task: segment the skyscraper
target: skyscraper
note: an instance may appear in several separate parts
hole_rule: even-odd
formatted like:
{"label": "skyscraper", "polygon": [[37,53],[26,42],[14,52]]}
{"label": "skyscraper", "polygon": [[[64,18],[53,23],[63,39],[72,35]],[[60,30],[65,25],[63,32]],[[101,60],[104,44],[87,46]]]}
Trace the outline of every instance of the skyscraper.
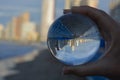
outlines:
{"label": "skyscraper", "polygon": [[112,9],[116,7],[116,6],[120,4],[120,0],[111,0],[110,3],[109,7],[111,8],[109,9]]}
{"label": "skyscraper", "polygon": [[97,8],[98,6],[99,0],[88,0],[88,2],[87,2],[89,6]]}
{"label": "skyscraper", "polygon": [[42,13],[41,17],[42,15],[41,22],[40,35],[40,39],[43,43],[44,42],[47,40],[47,36],[48,30],[51,24],[54,20],[55,10],[54,12],[55,6],[55,0],[41,0],[43,1],[42,4]]}
{"label": "skyscraper", "polygon": [[100,0],[73,0],[73,1],[72,5],[75,6],[82,6],[87,5],[93,7],[97,7],[98,5],[98,1]]}
{"label": "skyscraper", "polygon": [[[23,19],[19,16],[17,17],[13,17],[10,23],[11,24],[12,32],[13,37],[11,37],[15,40],[20,40],[21,32],[21,26]],[[11,26],[7,26],[9,27]],[[11,28],[9,28],[9,29],[10,29]]]}
{"label": "skyscraper", "polygon": [[37,38],[36,28],[36,24],[35,23],[30,21],[30,13],[28,12],[26,12],[24,13],[17,18],[16,26],[16,30],[17,38],[18,36],[19,40],[26,41],[30,40],[28,41],[33,41],[34,39],[34,42]]}
{"label": "skyscraper", "polygon": [[116,21],[120,23],[120,0],[111,0],[110,5],[110,14]]}
{"label": "skyscraper", "polygon": [[30,13],[28,12],[26,12],[21,15],[22,22],[29,22],[30,20]]}
{"label": "skyscraper", "polygon": [[73,6],[78,6],[85,5],[89,5],[87,4],[88,0],[65,0],[65,9],[70,9],[72,5]]}
{"label": "skyscraper", "polygon": [[36,24],[33,22],[24,22],[26,23],[22,23],[21,28],[21,40],[24,41],[35,41],[37,38],[36,28]]}
{"label": "skyscraper", "polygon": [[71,0],[65,0],[65,9],[70,9],[71,7]]}
{"label": "skyscraper", "polygon": [[12,24],[12,22],[8,22],[7,24],[6,31],[6,39],[9,40],[13,40],[13,34],[14,36],[13,31],[14,33],[13,29],[14,31]]}
{"label": "skyscraper", "polygon": [[16,23],[15,32],[15,40],[20,40],[21,32],[21,28],[22,20],[20,16],[19,15],[16,19]]}
{"label": "skyscraper", "polygon": [[81,0],[73,0],[73,6],[80,6],[80,4]]}
{"label": "skyscraper", "polygon": [[78,6],[87,5],[88,0],[72,0],[72,6]]}
{"label": "skyscraper", "polygon": [[3,32],[4,28],[2,24],[0,24],[0,39],[3,39]]}

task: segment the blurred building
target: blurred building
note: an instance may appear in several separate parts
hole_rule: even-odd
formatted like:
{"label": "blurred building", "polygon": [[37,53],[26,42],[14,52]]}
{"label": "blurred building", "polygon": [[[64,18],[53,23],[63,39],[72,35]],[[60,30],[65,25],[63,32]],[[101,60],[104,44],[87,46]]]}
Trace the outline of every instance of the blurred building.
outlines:
{"label": "blurred building", "polygon": [[110,5],[110,15],[118,22],[120,22],[120,0],[111,0]]}
{"label": "blurred building", "polygon": [[87,5],[93,7],[97,7],[98,5],[99,0],[66,0],[65,3],[65,8],[71,9],[69,8],[72,6],[82,6]]}
{"label": "blurred building", "polygon": [[20,16],[19,16],[14,19],[15,23],[14,31],[15,31],[14,39],[16,40],[20,40],[21,34],[21,27],[22,21]]}
{"label": "blurred building", "polygon": [[11,21],[12,33],[12,39],[14,40],[18,40],[18,36],[17,33],[21,31],[18,31],[21,29],[18,29],[18,26],[20,26],[16,24],[18,24],[18,19],[20,18],[16,17],[13,17]]}
{"label": "blurred building", "polygon": [[21,21],[21,17],[13,17],[11,21],[8,23],[7,22],[6,32],[5,30],[6,34],[6,39],[9,40],[20,40],[21,32],[21,26],[22,22]]}
{"label": "blurred building", "polygon": [[28,12],[23,13],[21,16],[20,15],[22,23],[25,23],[30,21],[30,13]]}
{"label": "blurred building", "polygon": [[0,24],[0,39],[3,39],[4,35],[4,34],[3,31],[4,33],[4,28],[2,24]]}
{"label": "blurred building", "polygon": [[113,9],[120,4],[120,0],[111,0],[110,3],[109,8],[110,6],[111,11]]}
{"label": "blurred building", "polygon": [[71,7],[71,0],[65,0],[65,9],[70,9]]}
{"label": "blurred building", "polygon": [[11,21],[8,23],[7,22],[7,26],[5,30],[6,38],[7,40],[11,40],[24,41],[36,41],[38,36],[38,33],[36,31],[36,24],[35,23],[30,21],[30,16],[29,12],[26,12],[21,15],[17,17],[13,17]]}
{"label": "blurred building", "polygon": [[9,40],[13,40],[14,38],[14,26],[15,28],[14,23],[15,22],[11,21],[7,23],[7,26],[5,31],[6,35],[6,39]]}
{"label": "blurred building", "polygon": [[27,23],[22,23],[21,28],[21,40],[24,41],[36,41],[37,39],[36,25],[35,23],[31,22],[25,22]]}
{"label": "blurred building", "polygon": [[73,0],[72,5],[73,6],[78,6],[87,5],[88,0]]}
{"label": "blurred building", "polygon": [[42,15],[41,22],[40,35],[40,39],[43,43],[44,42],[47,40],[47,36],[48,30],[51,24],[54,20],[55,13],[54,9],[55,11],[55,0],[41,0],[43,1],[42,4],[42,13],[41,17]]}
{"label": "blurred building", "polygon": [[87,4],[92,7],[93,7],[97,8],[99,3],[99,0],[88,0]]}
{"label": "blurred building", "polygon": [[20,36],[20,40],[25,41],[36,41],[37,39],[36,25],[35,23],[30,21],[30,13],[28,12],[26,12],[22,14],[19,18],[19,23],[18,23],[20,27],[20,33],[21,31]]}

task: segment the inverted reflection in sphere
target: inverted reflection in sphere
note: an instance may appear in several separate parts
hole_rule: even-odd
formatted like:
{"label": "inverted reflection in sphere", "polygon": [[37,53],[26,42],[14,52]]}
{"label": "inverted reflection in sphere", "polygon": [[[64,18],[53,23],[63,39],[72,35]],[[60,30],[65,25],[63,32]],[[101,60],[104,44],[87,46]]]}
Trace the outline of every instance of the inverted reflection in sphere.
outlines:
{"label": "inverted reflection in sphere", "polygon": [[67,14],[65,15],[64,15],[55,21],[51,26],[48,33],[48,38],[47,40],[48,46],[53,55],[59,60],[64,63],[70,65],[78,65],[86,63],[92,60],[98,52],[100,48],[101,41],[101,37],[96,25],[91,19],[85,16],[78,14]]}

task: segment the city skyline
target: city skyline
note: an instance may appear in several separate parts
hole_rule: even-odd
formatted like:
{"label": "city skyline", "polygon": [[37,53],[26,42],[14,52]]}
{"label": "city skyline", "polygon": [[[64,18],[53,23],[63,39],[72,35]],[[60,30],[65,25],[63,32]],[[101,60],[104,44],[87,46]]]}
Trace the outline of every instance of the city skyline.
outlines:
{"label": "city skyline", "polygon": [[[28,12],[30,12],[31,16],[31,21],[33,21],[40,25],[41,18],[41,14],[42,0],[9,0],[11,1],[5,0],[0,0],[0,24],[6,25],[6,23],[10,21],[12,18],[12,17],[17,16],[27,11]],[[56,13],[55,17],[56,16],[55,18],[57,18],[63,14],[63,9],[65,8],[64,5],[65,0],[56,0]],[[99,8],[105,10],[103,11],[109,12],[108,8],[109,6],[109,2],[112,0],[99,0],[99,4],[98,6]]]}
{"label": "city skyline", "polygon": [[[18,1],[16,4],[15,4],[15,3],[15,0],[11,0],[11,2],[9,3],[4,2],[6,1],[0,0],[1,1],[5,4],[0,5],[0,10],[3,10],[3,12],[8,10],[18,10],[19,14],[13,15],[16,14],[14,12],[14,11],[13,12],[14,13],[14,14],[12,14],[12,16],[10,11],[10,13],[6,13],[4,15],[1,11],[0,13],[0,17],[8,17],[11,19],[9,20],[8,18],[7,20],[5,24],[5,26],[4,23],[0,23],[2,26],[3,24],[3,30],[4,28],[8,31],[6,32],[11,32],[7,35],[11,38],[13,38],[13,35],[17,35],[21,33],[21,34],[25,33],[23,32],[28,30],[25,30],[27,29],[29,30],[30,30],[28,26],[33,26],[33,25],[38,29],[40,30],[36,30],[38,33],[41,40],[42,41],[46,41],[47,33],[51,23],[57,18],[62,15],[63,15],[63,9],[67,7],[70,8],[71,6],[88,5],[89,5],[96,8],[102,9],[108,13],[109,13],[111,8],[110,3],[110,1],[113,1],[111,0],[107,0],[103,2],[101,2],[102,0],[101,1],[99,0],[94,1],[88,0],[71,0],[73,2],[71,3],[70,2],[70,0],[67,1],[69,2],[66,2],[71,4],[71,5],[68,4],[68,5],[66,4],[65,0],[52,0],[49,2],[46,0],[46,2],[47,4],[44,3],[45,0],[42,2],[40,1],[40,4],[36,3],[37,4],[36,6],[34,1],[34,4],[33,2],[32,4],[33,0],[28,1],[28,0],[25,1],[28,3],[23,3],[22,1]],[[27,24],[25,23],[24,26],[26,29],[22,29],[23,27],[23,23],[20,22],[18,26],[18,22],[13,19],[18,19],[18,17],[22,18],[23,15],[27,17],[23,17],[24,19],[21,20],[25,20],[22,22],[29,22],[30,22],[28,25],[28,23]],[[102,6],[103,3],[104,5],[104,2],[109,2],[106,5]],[[33,13],[37,13],[39,15],[33,15]],[[16,5],[12,5],[10,6],[11,3]],[[1,22],[2,18],[0,18],[0,22]],[[17,23],[17,29],[15,26]],[[14,28],[15,28],[16,32],[15,34]],[[35,0],[36,2],[40,0],[38,0]],[[60,7],[60,4],[64,4],[62,5]],[[14,23],[12,22],[16,22],[16,24]],[[37,19],[34,18],[38,17],[37,18]],[[32,21],[34,23],[31,23]],[[6,6],[4,5],[7,4]],[[12,3],[13,1],[14,3]],[[27,15],[26,13],[27,11]],[[9,16],[7,15],[9,14]],[[26,32],[25,34],[27,34]],[[40,28],[37,28],[38,27]],[[25,36],[24,37],[25,39]]]}
{"label": "city skyline", "polygon": [[4,28],[2,24],[0,24],[0,39],[5,40],[10,40],[15,41],[13,40],[18,41],[36,41],[38,38],[38,33],[36,27],[37,26],[36,23],[31,21],[30,18],[30,13],[28,12],[26,12],[18,16],[12,18],[11,21],[8,22],[5,28]]}
{"label": "city skyline", "polygon": [[[11,1],[5,0],[0,0],[0,24],[3,24],[5,26],[7,22],[8,22],[13,18],[11,17],[17,16],[25,12],[29,12],[31,16],[31,21],[33,21],[40,25],[41,18],[41,14],[42,0],[9,0]],[[62,15],[62,11],[63,9],[65,7],[60,5],[64,3],[64,0],[56,0],[56,15],[57,13],[56,17],[60,17],[58,16]]]}

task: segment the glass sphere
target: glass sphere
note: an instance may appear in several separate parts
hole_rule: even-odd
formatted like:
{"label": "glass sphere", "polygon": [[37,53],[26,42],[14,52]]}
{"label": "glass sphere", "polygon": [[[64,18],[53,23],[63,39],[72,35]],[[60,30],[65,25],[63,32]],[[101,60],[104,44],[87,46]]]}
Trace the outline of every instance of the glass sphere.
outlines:
{"label": "glass sphere", "polygon": [[[101,50],[101,44],[105,43],[104,42],[101,37],[98,29],[96,24],[89,18],[83,15],[77,14],[66,14],[55,20],[55,21],[51,26],[48,32],[48,36],[47,40],[48,46],[50,50],[54,57],[61,61],[62,62],[68,65],[78,65],[86,63],[91,61],[96,58],[98,59],[101,55],[104,52],[100,52]],[[104,44],[102,47],[104,48]]]}

